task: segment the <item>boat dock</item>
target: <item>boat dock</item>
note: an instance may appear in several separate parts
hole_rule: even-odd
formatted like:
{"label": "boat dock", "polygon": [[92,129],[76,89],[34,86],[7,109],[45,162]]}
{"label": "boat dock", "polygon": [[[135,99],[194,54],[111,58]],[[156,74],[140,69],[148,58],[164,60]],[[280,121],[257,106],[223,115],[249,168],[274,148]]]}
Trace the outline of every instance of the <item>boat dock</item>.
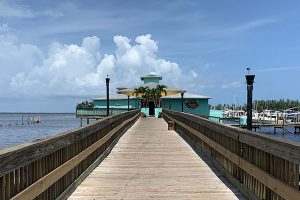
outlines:
{"label": "boat dock", "polygon": [[[273,127],[274,129],[274,133],[276,133],[276,130],[279,129],[284,129],[286,127],[290,126],[294,128],[294,134],[299,134],[300,132],[300,123],[288,123],[284,124],[253,124],[252,126],[252,130],[257,131],[257,129],[259,129],[263,127]],[[246,125],[232,124],[228,124],[235,127],[239,127],[243,129],[246,129],[247,127]]]}
{"label": "boat dock", "polygon": [[300,144],[295,142],[282,141],[271,136],[258,134],[235,127],[229,126],[191,114],[163,109],[161,118],[141,118],[140,110],[134,110],[103,118],[86,126],[43,139],[0,150],[0,200],[51,199],[174,199],[293,199],[299,199],[300,195],[299,184]]}

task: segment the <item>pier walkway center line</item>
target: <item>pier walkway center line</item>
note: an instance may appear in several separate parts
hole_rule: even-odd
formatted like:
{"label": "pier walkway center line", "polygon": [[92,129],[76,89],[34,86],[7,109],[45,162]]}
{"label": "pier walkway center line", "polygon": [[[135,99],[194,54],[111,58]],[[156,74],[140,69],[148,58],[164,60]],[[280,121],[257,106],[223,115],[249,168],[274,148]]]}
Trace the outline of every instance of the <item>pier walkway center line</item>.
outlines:
{"label": "pier walkway center line", "polygon": [[107,158],[97,167],[93,171],[78,187],[69,198],[70,199],[146,199],[218,199],[226,200],[241,199],[245,199],[236,188],[235,188],[214,168],[206,164],[180,136],[174,131],[168,131],[166,122],[160,118],[141,118],[122,136]]}

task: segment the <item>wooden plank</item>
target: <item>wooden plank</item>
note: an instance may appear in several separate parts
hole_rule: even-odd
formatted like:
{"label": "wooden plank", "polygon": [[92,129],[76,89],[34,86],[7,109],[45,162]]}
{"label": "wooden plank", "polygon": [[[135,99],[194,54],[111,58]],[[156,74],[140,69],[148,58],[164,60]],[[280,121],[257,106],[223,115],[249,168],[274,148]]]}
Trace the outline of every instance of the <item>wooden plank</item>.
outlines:
{"label": "wooden plank", "polygon": [[[63,200],[68,198],[75,190],[85,179],[103,160],[107,157],[122,135],[121,133],[106,149],[96,160],[95,158],[95,162],[92,163],[84,172],[58,197],[57,200]],[[123,133],[130,127],[128,126],[123,129],[122,132]],[[135,120],[137,119],[136,117]],[[131,123],[130,125],[132,125]]]}
{"label": "wooden plank", "polygon": [[122,137],[109,155],[82,183],[68,199],[225,199],[246,199],[214,168],[211,169],[205,161],[197,155],[189,145],[174,131],[168,131],[167,123],[161,118],[140,118]]}
{"label": "wooden plank", "polygon": [[[21,200],[32,199],[34,198],[44,191],[68,172],[81,162],[89,155],[92,153],[111,138],[118,130],[123,128],[126,124],[133,120],[135,116],[132,118],[130,118],[126,120],[118,126],[116,127],[110,132],[101,139],[89,147],[87,148],[70,160],[61,165],[57,168],[52,171],[42,178],[38,180],[30,186],[12,198],[14,200]],[[62,157],[62,155],[59,156]]]}
{"label": "wooden plank", "polygon": [[[281,196],[287,199],[295,199],[299,198],[300,194],[300,191],[297,190],[293,188],[281,181],[272,176],[266,172],[235,154],[209,138],[200,133],[196,130],[169,116],[168,117],[180,126],[184,127],[187,130],[200,138],[216,150],[225,156],[237,165],[242,169],[274,191]],[[256,191],[257,189],[253,190]]]}

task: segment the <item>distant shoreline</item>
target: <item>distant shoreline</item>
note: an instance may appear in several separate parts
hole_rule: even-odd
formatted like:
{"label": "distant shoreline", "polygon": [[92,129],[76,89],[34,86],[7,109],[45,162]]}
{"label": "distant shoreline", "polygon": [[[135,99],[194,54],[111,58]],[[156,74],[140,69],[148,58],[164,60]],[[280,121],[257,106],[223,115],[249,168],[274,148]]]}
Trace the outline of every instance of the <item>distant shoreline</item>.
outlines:
{"label": "distant shoreline", "polygon": [[0,112],[0,114],[77,114],[74,112],[58,112],[60,113],[56,112]]}

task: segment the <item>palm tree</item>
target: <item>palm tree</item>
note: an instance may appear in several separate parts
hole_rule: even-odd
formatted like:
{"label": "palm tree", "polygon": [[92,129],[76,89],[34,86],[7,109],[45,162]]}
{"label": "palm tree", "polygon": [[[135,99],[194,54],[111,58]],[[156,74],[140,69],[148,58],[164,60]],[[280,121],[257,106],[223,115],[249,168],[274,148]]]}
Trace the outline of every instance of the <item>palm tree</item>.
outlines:
{"label": "palm tree", "polygon": [[162,97],[162,93],[164,93],[166,97],[167,93],[167,89],[166,91],[167,87],[168,86],[162,85],[157,85],[156,89],[157,95],[158,99],[159,97],[158,102],[160,108],[161,104],[161,99],[160,98]]}
{"label": "palm tree", "polygon": [[141,86],[137,88],[134,89],[134,93],[137,97],[138,96],[142,97],[142,107],[148,105],[148,101],[150,100],[154,100],[155,105],[158,105],[160,108],[160,99],[162,95],[163,94],[167,94],[166,88],[168,87],[164,85],[157,85],[156,88],[150,88],[146,86],[146,87]]}
{"label": "palm tree", "polygon": [[142,107],[144,106],[145,102],[144,102],[146,95],[146,93],[148,89],[148,87],[145,87],[141,86],[137,88],[134,88],[134,93],[132,94],[136,94],[134,95],[142,97],[141,101]]}

